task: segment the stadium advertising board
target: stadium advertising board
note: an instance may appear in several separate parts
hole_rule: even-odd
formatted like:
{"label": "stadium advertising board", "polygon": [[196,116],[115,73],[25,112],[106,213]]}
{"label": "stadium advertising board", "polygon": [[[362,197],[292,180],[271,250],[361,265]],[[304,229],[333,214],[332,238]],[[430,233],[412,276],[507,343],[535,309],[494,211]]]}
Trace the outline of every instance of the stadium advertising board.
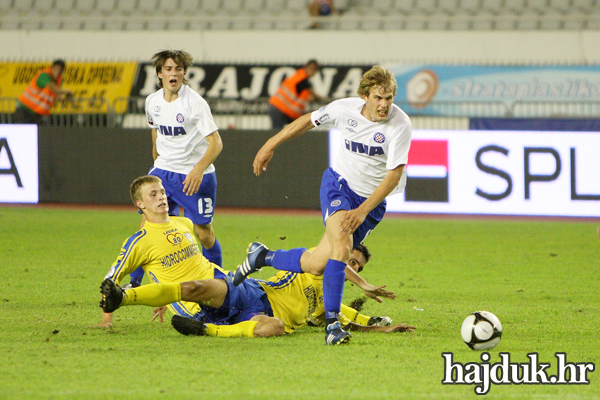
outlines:
{"label": "stadium advertising board", "polygon": [[38,130],[36,125],[0,125],[0,203],[37,203],[39,198],[38,183]]}
{"label": "stadium advertising board", "polygon": [[[565,132],[463,131],[414,130],[407,168],[408,181],[405,193],[388,197],[388,211],[395,212],[480,214],[596,217],[600,216],[600,159],[597,155],[600,144],[600,133]],[[330,135],[330,163],[334,166],[340,138],[339,131],[331,130]]]}
{"label": "stadium advertising board", "polygon": [[449,103],[471,104],[481,102],[505,104],[508,108],[498,108],[499,116],[518,102],[573,102],[590,104],[597,102],[600,95],[600,66],[466,66],[444,65],[414,65],[410,66],[394,66],[390,68],[396,78],[398,85],[396,103],[409,114],[446,115],[451,113],[455,115],[461,111],[455,107],[448,107]]}
{"label": "stadium advertising board", "polygon": [[[134,62],[72,62],[68,60],[63,76],[62,86],[72,91],[74,95],[70,100],[57,101],[52,109],[52,113],[106,113],[109,106],[112,107],[116,99],[129,97],[136,73],[138,63]],[[32,63],[19,62],[15,63],[0,63],[0,97],[11,98],[18,98],[40,69],[49,67],[52,62],[42,63],[38,62]],[[121,102],[123,109],[114,111],[119,112],[125,112],[126,102]],[[12,113],[15,109],[8,109],[1,112]],[[11,107],[15,106],[11,103]]]}
{"label": "stadium advertising board", "polygon": [[[301,65],[263,64],[195,64],[188,69],[186,76],[189,86],[201,95],[211,101],[211,109],[222,113],[230,111],[243,111],[262,112],[267,110],[253,110],[262,104],[250,102],[259,98],[267,98],[274,94],[283,80],[294,73]],[[315,92],[321,96],[326,96],[333,99],[356,95],[356,89],[364,72],[371,67],[367,65],[355,65],[351,66],[335,65],[322,65],[320,70],[311,79]],[[158,78],[152,63],[141,63],[137,79],[132,90],[132,97],[145,97],[158,90]],[[266,103],[261,105],[266,108]]]}

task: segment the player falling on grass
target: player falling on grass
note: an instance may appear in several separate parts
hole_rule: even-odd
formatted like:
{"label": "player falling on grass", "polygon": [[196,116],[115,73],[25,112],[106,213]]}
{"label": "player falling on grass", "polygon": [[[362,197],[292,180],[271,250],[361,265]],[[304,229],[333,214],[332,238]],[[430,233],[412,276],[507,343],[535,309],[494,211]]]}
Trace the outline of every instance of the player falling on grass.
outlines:
{"label": "player falling on grass", "polygon": [[391,71],[376,65],[363,75],[358,88],[359,98],[349,98],[337,100],[322,108],[299,118],[268,140],[256,155],[253,165],[254,172],[257,176],[265,171],[274,154],[275,149],[288,140],[301,135],[315,127],[339,128],[342,135],[336,169],[328,168],[323,175],[320,192],[321,207],[325,229],[325,234],[314,252],[301,248],[271,251],[263,244],[256,242],[251,244],[246,258],[235,274],[234,284],[239,284],[250,274],[265,266],[298,273],[305,272],[323,276],[324,298],[326,317],[326,344],[348,343],[352,334],[343,330],[338,320],[345,278],[345,267],[352,249],[363,241],[382,219],[386,208],[385,198],[389,195],[403,191],[406,181],[405,171],[411,139],[411,123],[409,117],[392,102],[398,87]]}
{"label": "player falling on grass", "polygon": [[[175,314],[172,319],[172,324],[177,331],[185,335],[205,335],[225,337],[261,337],[278,336],[290,333],[309,322],[313,325],[322,321],[324,314],[322,298],[322,279],[318,276],[280,271],[277,275],[267,280],[247,279],[242,285],[232,286],[231,277],[224,279],[211,279],[178,283],[151,284],[124,290],[108,278],[101,285],[102,298],[100,305],[106,313],[111,313],[122,306],[131,305],[161,306],[173,302],[189,302],[200,303],[203,311],[192,318]],[[368,317],[343,304],[340,319],[347,329],[366,332],[380,332],[385,333],[411,331],[415,329],[413,326],[402,324],[391,325],[392,321],[389,317]],[[355,249],[349,263],[349,268],[361,269],[367,261],[363,252],[366,248]]]}
{"label": "player falling on grass", "polygon": [[220,266],[222,265],[222,254],[220,244],[216,238],[212,225],[216,200],[217,183],[214,162],[222,150],[222,141],[207,102],[197,93],[188,86],[185,76],[187,70],[192,64],[192,58],[189,53],[179,50],[167,50],[155,53],[152,59],[158,76],[161,89],[147,97],[145,109],[149,126],[152,130],[154,165],[148,174],[160,177],[166,190],[172,215],[178,215],[180,206],[185,210],[185,216],[194,222],[194,230],[202,245],[203,253],[208,260]]}
{"label": "player falling on grass", "polygon": [[[285,319],[286,311],[312,299],[307,293],[315,293],[320,289],[315,288],[311,291],[308,287],[314,284],[308,275],[292,283],[296,279],[284,278],[281,284],[275,283],[274,296],[279,299],[278,306],[271,307],[265,290],[259,281],[251,279],[236,288],[232,285],[230,273],[211,263],[202,255],[193,233],[192,222],[187,218],[169,216],[166,192],[159,178],[154,176],[138,177],[131,185],[130,194],[133,202],[145,216],[147,222],[140,231],[125,240],[121,251],[102,284],[104,308],[103,322],[97,326],[110,326],[112,322],[112,310],[121,305],[121,300],[113,302],[111,292],[124,277],[141,265],[153,283],[166,283],[166,285],[145,285],[131,292],[131,297],[125,296],[136,304],[145,300],[162,305],[168,305],[173,313],[186,318],[201,318],[205,316],[215,324],[207,324],[206,334],[224,336],[272,336],[284,333],[282,319],[273,317],[273,311],[280,307],[282,311],[275,311]],[[186,302],[180,297],[175,300],[180,282],[197,280],[211,283],[192,285],[192,295],[207,295],[202,304],[205,308],[204,313],[197,302]],[[288,325],[294,327],[299,325],[302,318],[306,319],[307,311],[300,308],[300,314],[294,314]],[[300,281],[302,286],[296,292],[300,299],[285,296],[287,286],[299,287]],[[377,294],[390,298],[395,297],[390,291],[378,290]],[[364,265],[366,258],[356,255],[357,268]],[[363,290],[371,286],[364,282]],[[284,290],[276,290],[279,285]]]}

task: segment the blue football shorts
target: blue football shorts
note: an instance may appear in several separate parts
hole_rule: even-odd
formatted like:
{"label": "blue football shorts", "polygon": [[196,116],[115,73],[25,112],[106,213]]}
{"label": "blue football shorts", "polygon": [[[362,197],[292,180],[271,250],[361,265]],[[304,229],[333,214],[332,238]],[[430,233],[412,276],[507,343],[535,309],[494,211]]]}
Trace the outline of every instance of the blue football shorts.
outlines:
{"label": "blue football shorts", "polygon": [[[320,200],[324,225],[328,217],[340,210],[350,210],[358,208],[366,199],[352,191],[349,187],[345,179],[343,178],[330,167],[323,174],[320,191]],[[385,199],[369,213],[362,224],[357,228],[353,234],[353,247],[361,244],[382,219],[386,210],[386,201]]]}
{"label": "blue football shorts", "polygon": [[206,225],[212,223],[216,201],[217,181],[215,172],[204,174],[202,182],[198,192],[194,195],[188,196],[183,192],[183,182],[187,175],[164,170],[154,167],[150,170],[149,175],[160,177],[168,198],[169,211],[169,215],[176,216],[180,216],[180,207],[184,209],[184,216],[190,219],[196,225]]}
{"label": "blue football shorts", "polygon": [[273,316],[273,312],[269,301],[267,295],[257,281],[251,278],[246,279],[239,286],[234,286],[232,280],[234,274],[230,273],[225,280],[228,287],[228,293],[222,306],[216,309],[204,307],[203,312],[206,317],[206,322],[216,324],[233,324],[249,320],[256,315],[260,315]]}

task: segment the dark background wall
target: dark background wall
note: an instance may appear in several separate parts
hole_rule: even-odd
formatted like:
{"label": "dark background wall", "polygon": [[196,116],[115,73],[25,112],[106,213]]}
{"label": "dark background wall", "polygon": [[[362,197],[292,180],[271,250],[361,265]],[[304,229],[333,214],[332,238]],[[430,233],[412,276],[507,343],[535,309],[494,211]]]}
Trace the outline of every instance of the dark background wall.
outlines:
{"label": "dark background wall", "polygon": [[[40,202],[114,204],[129,204],[128,185],[138,176],[146,174],[152,165],[150,131],[145,129],[67,128],[61,127],[41,127],[39,131],[39,158]],[[328,141],[326,132],[314,131],[283,145],[277,150],[268,170],[259,177],[255,177],[252,171],[252,163],[256,153],[268,138],[276,132],[269,131],[252,131],[222,130],[221,135],[225,147],[216,162],[218,185],[217,206],[236,207],[293,208],[319,209],[319,190],[321,175],[328,165]]]}

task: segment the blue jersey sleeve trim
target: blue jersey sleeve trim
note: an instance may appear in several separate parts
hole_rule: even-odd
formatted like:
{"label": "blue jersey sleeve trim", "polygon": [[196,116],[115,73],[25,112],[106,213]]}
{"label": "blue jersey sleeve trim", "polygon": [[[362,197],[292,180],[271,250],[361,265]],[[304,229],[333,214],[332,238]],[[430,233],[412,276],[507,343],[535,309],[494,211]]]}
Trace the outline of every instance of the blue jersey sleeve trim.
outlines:
{"label": "blue jersey sleeve trim", "polygon": [[110,278],[114,280],[113,278],[121,273],[125,264],[133,249],[138,242],[142,238],[147,234],[145,229],[139,231],[135,234],[130,237],[127,241],[123,247],[124,254],[122,259],[117,262],[114,269],[114,272]]}
{"label": "blue jersey sleeve trim", "polygon": [[262,283],[267,286],[271,287],[275,289],[282,289],[292,284],[292,283],[296,278],[298,274],[296,273],[291,272],[287,272],[284,276],[275,282],[271,281],[266,281],[258,280]]}

